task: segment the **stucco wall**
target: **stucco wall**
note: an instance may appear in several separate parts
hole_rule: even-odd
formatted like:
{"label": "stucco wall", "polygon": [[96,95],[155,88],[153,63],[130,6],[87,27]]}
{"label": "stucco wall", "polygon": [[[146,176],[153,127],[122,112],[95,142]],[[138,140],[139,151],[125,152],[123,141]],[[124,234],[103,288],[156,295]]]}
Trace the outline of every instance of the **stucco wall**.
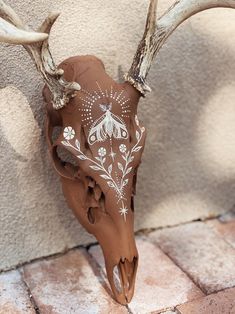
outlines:
{"label": "stucco wall", "polygon": [[[171,225],[195,219],[216,215],[231,208],[235,203],[235,52],[235,11],[227,9],[215,9],[199,14],[183,24],[171,37],[163,48],[152,68],[149,78],[153,91],[147,98],[141,101],[139,116],[148,128],[148,139],[141,169],[139,173],[138,194],[136,201],[136,229]],[[58,179],[51,166],[47,153],[43,128],[44,114],[41,93],[43,84],[28,56],[22,48],[1,44],[0,53],[0,139],[1,143],[0,156],[0,269],[5,269],[34,258],[49,255],[80,244],[84,244],[95,241],[84,232],[64,201]],[[118,79],[128,68],[143,31],[148,0],[95,0],[23,1],[9,0],[9,2],[31,26],[36,28],[51,9],[63,11],[52,32],[51,47],[55,59],[58,63],[67,57],[78,54],[95,54],[103,60],[109,74]],[[159,5],[162,12],[172,1],[162,0]]]}

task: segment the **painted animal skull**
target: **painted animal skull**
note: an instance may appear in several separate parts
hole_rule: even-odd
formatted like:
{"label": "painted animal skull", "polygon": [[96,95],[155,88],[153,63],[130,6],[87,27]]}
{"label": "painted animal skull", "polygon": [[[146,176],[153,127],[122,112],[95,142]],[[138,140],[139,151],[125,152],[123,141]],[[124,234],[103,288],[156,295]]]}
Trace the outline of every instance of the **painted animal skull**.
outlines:
{"label": "painted animal skull", "polygon": [[[55,111],[50,100],[50,93],[47,88],[44,93],[48,106],[48,120],[47,127],[48,141],[55,168],[61,177],[64,195],[69,205],[73,210],[80,222],[89,233],[94,234],[101,246],[104,254],[107,274],[111,287],[116,299],[123,304],[130,301],[133,295],[135,278],[138,261],[138,255],[134,239],[134,198],[137,171],[141,158],[145,141],[145,128],[141,126],[137,117],[137,106],[140,95],[129,83],[118,84],[106,74],[104,66],[100,60],[91,56],[84,57],[73,57],[62,63],[61,67],[64,71],[66,80],[79,82],[83,87],[64,109]],[[75,164],[61,161],[58,153],[62,149],[68,151],[75,160]],[[120,287],[115,285],[114,270],[117,266],[120,274]],[[53,131],[54,127],[60,127],[60,135],[53,141]]]}
{"label": "painted animal skull", "polygon": [[[95,235],[103,250],[108,278],[116,300],[122,304],[126,304],[132,299],[138,262],[138,255],[134,238],[134,199],[137,171],[140,163],[146,136],[145,128],[141,125],[137,117],[137,108],[140,97],[145,95],[150,89],[146,83],[146,78],[154,58],[168,37],[181,23],[194,14],[213,7],[222,7],[235,8],[235,0],[178,0],[157,20],[156,15],[157,0],[150,0],[148,16],[144,35],[139,45],[132,64],[123,84],[116,83],[105,71],[103,63],[94,56],[74,57],[64,61],[57,69],[49,50],[48,39],[51,28],[59,14],[53,14],[48,17],[36,33],[29,32],[27,27],[10,7],[0,0],[0,40],[8,43],[22,44],[30,55],[46,83],[44,91],[44,96],[47,103],[47,122],[46,126],[47,140],[54,166],[60,176],[65,197],[80,222],[89,233]],[[71,161],[63,158],[64,154],[60,151],[66,151],[71,157]],[[115,269],[120,279],[117,283],[114,276]]]}

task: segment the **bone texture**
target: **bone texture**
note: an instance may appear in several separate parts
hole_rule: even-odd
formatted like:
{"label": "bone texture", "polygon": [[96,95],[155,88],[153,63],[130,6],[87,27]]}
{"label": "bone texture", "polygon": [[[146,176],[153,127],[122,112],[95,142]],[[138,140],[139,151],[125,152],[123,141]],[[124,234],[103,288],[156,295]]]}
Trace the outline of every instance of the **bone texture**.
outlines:
{"label": "bone texture", "polygon": [[[42,25],[39,29],[39,32],[35,32],[34,35],[37,39],[37,43],[18,42],[23,45],[27,52],[29,53],[37,68],[50,90],[52,95],[52,101],[54,109],[61,109],[75,96],[77,91],[80,90],[80,85],[75,82],[67,82],[63,77],[64,72],[56,67],[49,49],[49,44],[48,42],[50,31],[57,18],[60,14],[56,13],[48,16]],[[29,29],[11,7],[7,5],[1,0],[0,3],[0,16],[5,20],[10,23],[14,24],[16,31],[18,28],[18,36],[22,36],[22,32],[30,31]],[[3,25],[0,24],[2,27],[2,32],[4,32]],[[46,34],[39,34],[44,33]]]}
{"label": "bone texture", "polygon": [[48,36],[47,34],[31,32],[25,31],[17,28],[13,25],[1,18],[0,19],[0,41],[3,42],[11,44],[29,44],[34,43],[45,40]]}
{"label": "bone texture", "polygon": [[150,3],[146,25],[145,32],[134,57],[132,65],[129,71],[125,76],[125,80],[131,84],[144,96],[151,91],[151,89],[146,82],[146,79],[154,59],[161,48],[167,39],[178,26],[190,17],[195,14],[208,9],[218,7],[231,8],[235,8],[235,0],[178,0],[157,20],[156,14],[157,4],[158,0],[151,0]]}

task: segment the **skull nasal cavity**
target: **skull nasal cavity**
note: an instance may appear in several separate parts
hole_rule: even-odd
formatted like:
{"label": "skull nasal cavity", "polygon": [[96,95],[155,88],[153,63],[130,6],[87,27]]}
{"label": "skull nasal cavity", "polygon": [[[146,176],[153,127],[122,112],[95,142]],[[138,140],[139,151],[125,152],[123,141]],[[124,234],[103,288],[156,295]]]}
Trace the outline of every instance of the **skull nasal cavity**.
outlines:
{"label": "skull nasal cavity", "polygon": [[92,224],[96,223],[95,222],[95,215],[94,211],[95,209],[91,207],[88,209],[88,210],[87,214],[89,222]]}
{"label": "skull nasal cavity", "polygon": [[88,182],[87,199],[88,203],[87,204],[87,217],[90,223],[93,224],[97,223],[101,218],[101,217],[104,213],[107,214],[106,210],[105,209],[105,196],[99,186],[92,178],[88,177],[87,178]]}
{"label": "skull nasal cavity", "polygon": [[134,197],[132,195],[131,200],[131,209],[133,213],[134,211]]}

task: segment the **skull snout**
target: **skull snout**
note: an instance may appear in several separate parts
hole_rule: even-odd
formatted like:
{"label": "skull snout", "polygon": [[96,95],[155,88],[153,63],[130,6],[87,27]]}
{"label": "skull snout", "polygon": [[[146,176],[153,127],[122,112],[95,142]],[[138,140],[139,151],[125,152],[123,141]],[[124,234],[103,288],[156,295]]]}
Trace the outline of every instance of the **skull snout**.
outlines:
{"label": "skull snout", "polygon": [[106,265],[107,276],[113,293],[116,300],[120,303],[124,305],[128,304],[131,300],[133,296],[134,292],[135,283],[136,275],[138,264],[138,254],[136,250],[136,254],[130,259],[124,258],[126,257],[121,257],[117,263],[111,263],[110,259],[107,260]]}
{"label": "skull snout", "polygon": [[134,293],[135,281],[138,264],[138,253],[135,242],[133,230],[127,229],[126,232],[122,232],[122,234],[118,232],[112,233],[112,241],[107,241],[107,238],[99,239],[99,242],[102,248],[104,256],[107,275],[112,291],[116,300],[120,303],[124,305],[130,302],[132,298]]}

